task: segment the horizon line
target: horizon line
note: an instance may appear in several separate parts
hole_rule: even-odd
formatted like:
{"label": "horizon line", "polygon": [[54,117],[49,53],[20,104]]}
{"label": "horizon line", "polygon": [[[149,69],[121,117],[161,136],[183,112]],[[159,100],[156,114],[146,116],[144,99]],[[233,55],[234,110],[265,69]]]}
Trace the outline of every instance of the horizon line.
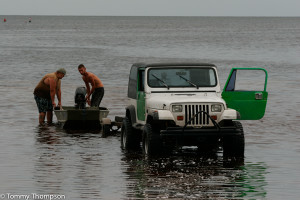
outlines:
{"label": "horizon line", "polygon": [[2,14],[0,15],[1,17],[6,16],[56,16],[75,17],[273,17],[271,18],[280,17],[288,17],[286,18],[293,17],[300,17],[300,16],[273,16],[255,15],[251,16],[253,15],[245,16],[247,15],[63,15],[57,14],[43,15],[35,14],[31,15],[19,14],[21,15],[12,14],[2,15]]}

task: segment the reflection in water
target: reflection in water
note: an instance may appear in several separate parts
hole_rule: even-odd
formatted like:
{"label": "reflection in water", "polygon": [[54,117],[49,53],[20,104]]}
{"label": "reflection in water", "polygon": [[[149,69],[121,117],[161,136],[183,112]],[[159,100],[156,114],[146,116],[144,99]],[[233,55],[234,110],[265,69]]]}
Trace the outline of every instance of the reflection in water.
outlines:
{"label": "reflection in water", "polygon": [[70,132],[53,125],[51,126],[39,126],[36,130],[36,159],[34,165],[34,179],[36,183],[36,192],[42,193],[47,190],[50,193],[66,195],[68,199],[81,199],[85,198],[92,199],[155,199],[159,198],[168,199],[265,199],[267,194],[265,187],[267,184],[265,178],[267,168],[264,163],[246,163],[242,160],[228,159],[224,159],[221,152],[216,152],[209,155],[200,155],[193,149],[183,149],[168,156],[145,158],[141,152],[122,152],[115,146],[120,143],[120,138],[114,135],[109,138],[102,138],[101,134],[95,133],[75,131]]}
{"label": "reflection in water", "polygon": [[52,194],[63,194],[69,199],[75,199],[72,197],[87,198],[91,198],[99,199],[101,195],[100,193],[99,186],[101,182],[100,177],[94,175],[101,171],[101,154],[96,150],[99,148],[91,148],[97,145],[97,139],[101,138],[101,135],[88,132],[72,131],[71,133],[62,129],[58,126],[54,125],[46,125],[37,127],[36,143],[37,153],[36,157],[34,177],[35,177],[37,192],[42,192],[46,191]]}
{"label": "reflection in water", "polygon": [[58,194],[63,190],[62,180],[63,170],[62,158],[58,148],[55,148],[56,145],[62,144],[62,139],[58,132],[56,132],[56,127],[52,125],[39,125],[36,130],[37,135],[36,136],[37,146],[38,150],[36,151],[38,154],[36,157],[35,170],[34,175],[37,187],[37,192],[49,191],[49,193]]}
{"label": "reflection in water", "polygon": [[256,199],[259,197],[264,198],[266,198],[267,193],[265,189],[265,186],[267,186],[267,183],[265,179],[265,175],[267,174],[267,168],[265,164],[266,163],[260,163],[256,164],[250,163],[245,165],[242,169],[242,173],[240,176],[240,180],[237,180],[237,184],[240,185],[243,198],[244,197]]}
{"label": "reflection in water", "polygon": [[156,198],[173,199],[234,199],[249,198],[253,197],[258,198],[266,198],[266,192],[263,187],[267,184],[264,176],[266,173],[266,167],[262,164],[248,164],[244,165],[243,162],[239,162],[232,160],[228,160],[224,161],[222,157],[215,156],[205,157],[196,154],[184,153],[167,157],[162,157],[149,159],[145,159],[140,153],[126,153],[123,159],[127,165],[126,172],[129,180],[127,198],[156,199]]}
{"label": "reflection in water", "polygon": [[36,135],[36,140],[41,143],[48,144],[60,144],[61,142],[61,133],[56,131],[56,126],[52,125],[45,124],[43,125],[39,125],[36,129],[37,137]]}

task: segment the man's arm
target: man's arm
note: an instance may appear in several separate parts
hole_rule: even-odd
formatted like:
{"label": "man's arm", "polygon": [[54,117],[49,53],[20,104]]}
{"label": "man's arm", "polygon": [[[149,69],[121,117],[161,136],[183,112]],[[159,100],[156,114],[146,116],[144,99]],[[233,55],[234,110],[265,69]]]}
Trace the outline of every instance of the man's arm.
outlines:
{"label": "man's arm", "polygon": [[57,88],[56,93],[58,101],[58,106],[61,107],[61,81],[59,80],[57,84]]}
{"label": "man's arm", "polygon": [[56,83],[53,78],[49,78],[51,77],[47,78],[49,79],[50,91],[50,95],[53,107],[56,107],[55,101],[56,87]]}
{"label": "man's arm", "polygon": [[61,102],[61,90],[60,87],[57,91],[56,95],[57,95],[58,102],[58,106],[62,107],[60,106],[62,105]]}
{"label": "man's arm", "polygon": [[90,87],[88,81],[87,82],[86,78],[82,77],[83,81],[84,81],[86,86],[87,92],[86,98],[88,105],[90,105],[90,101],[89,97],[90,93]]}
{"label": "man's arm", "polygon": [[87,91],[87,95],[91,94],[90,93],[90,87],[88,81],[87,82],[86,78],[82,77],[82,78],[85,83]]}
{"label": "man's arm", "polygon": [[90,97],[93,93],[95,90],[95,81],[93,77],[91,77],[90,80],[92,87],[92,88],[88,96],[90,99]]}

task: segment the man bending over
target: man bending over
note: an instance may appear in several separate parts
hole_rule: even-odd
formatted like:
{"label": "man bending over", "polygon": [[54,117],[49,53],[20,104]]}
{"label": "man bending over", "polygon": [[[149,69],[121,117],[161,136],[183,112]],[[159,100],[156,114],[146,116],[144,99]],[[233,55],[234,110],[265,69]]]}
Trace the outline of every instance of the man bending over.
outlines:
{"label": "man bending over", "polygon": [[[78,70],[79,72],[82,76],[82,78],[85,83],[87,90],[87,94],[86,99],[88,103],[91,107],[99,107],[99,106],[104,95],[104,87],[100,79],[94,74],[86,71],[86,67],[82,64],[81,63],[78,67]],[[90,101],[91,94],[92,96],[91,100]],[[91,84],[91,88],[90,90],[90,86]]]}
{"label": "man bending over", "polygon": [[47,116],[47,123],[52,123],[53,114],[52,112],[54,107],[56,107],[55,99],[55,95],[57,96],[58,102],[58,106],[61,107],[61,79],[65,76],[66,72],[65,68],[61,68],[56,71],[57,72],[47,74],[43,77],[37,85],[34,90],[34,98],[37,104],[38,109],[39,113],[39,124],[43,124],[45,119],[46,114]]}

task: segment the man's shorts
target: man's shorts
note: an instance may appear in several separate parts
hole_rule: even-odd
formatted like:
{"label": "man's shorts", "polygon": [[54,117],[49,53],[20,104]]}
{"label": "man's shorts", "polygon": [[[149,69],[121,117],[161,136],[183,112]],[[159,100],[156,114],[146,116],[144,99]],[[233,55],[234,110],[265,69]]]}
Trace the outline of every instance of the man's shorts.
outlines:
{"label": "man's shorts", "polygon": [[101,102],[104,95],[104,88],[102,87],[98,88],[96,88],[92,95],[91,102],[91,107],[99,107]]}
{"label": "man's shorts", "polygon": [[39,113],[43,112],[46,113],[48,111],[53,111],[53,108],[52,101],[49,99],[42,98],[35,95],[34,94],[34,98],[36,102],[39,112]]}

